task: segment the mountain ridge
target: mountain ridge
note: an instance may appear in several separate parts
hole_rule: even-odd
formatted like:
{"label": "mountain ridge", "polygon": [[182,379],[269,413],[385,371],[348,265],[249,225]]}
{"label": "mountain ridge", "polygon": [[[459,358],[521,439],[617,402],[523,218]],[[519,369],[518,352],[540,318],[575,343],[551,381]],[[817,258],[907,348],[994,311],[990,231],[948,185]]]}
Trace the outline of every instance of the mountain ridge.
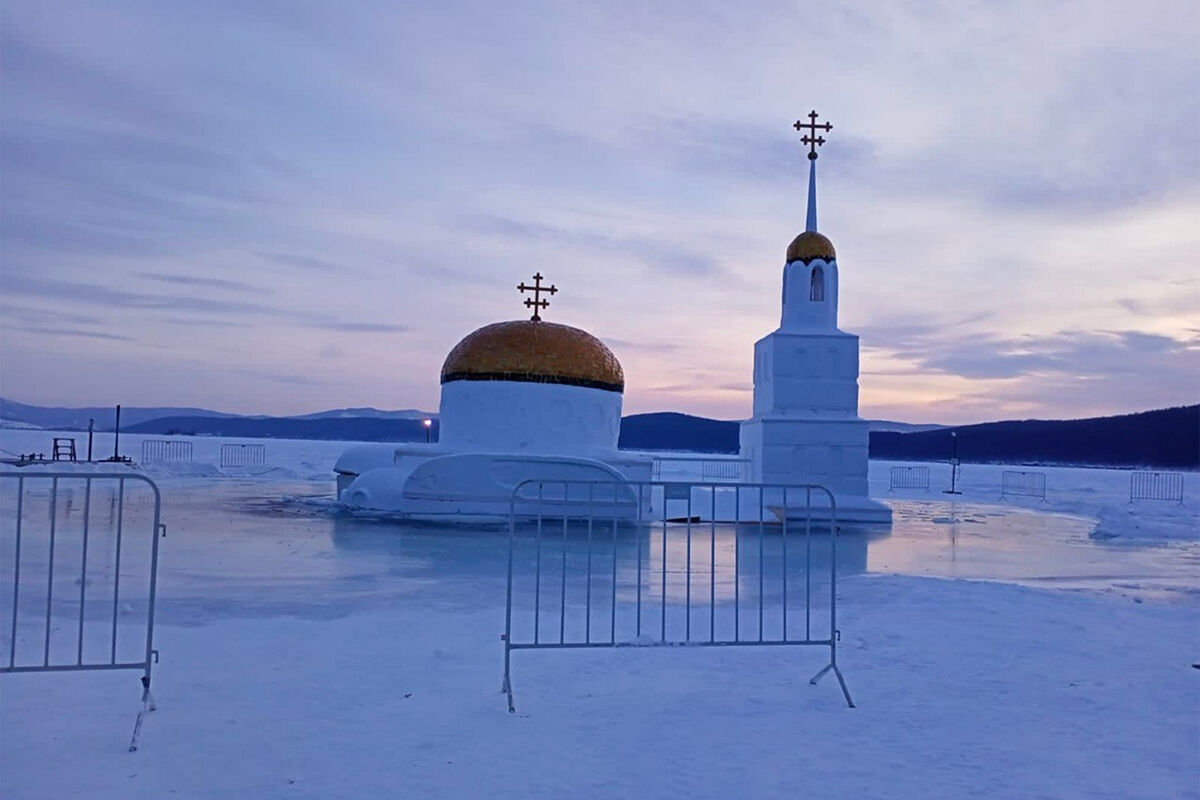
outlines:
{"label": "mountain ridge", "polygon": [[[959,426],[933,427],[881,422],[875,425],[900,425],[902,430],[875,428],[869,434],[871,458],[916,461],[946,461],[951,458],[956,434],[960,460],[981,462],[1182,468],[1200,469],[1200,404],[1119,415],[1071,420],[1007,420]],[[135,408],[122,410],[122,430],[128,433],[365,441],[426,441],[427,434],[436,440],[439,429],[438,416],[417,410],[339,409],[292,417],[230,415],[199,409],[201,413],[145,418],[145,413],[165,409]],[[737,453],[740,422],[706,418],[675,412],[656,412],[623,417],[618,445],[625,449]],[[14,414],[14,410],[37,408],[0,399],[0,419],[35,424]],[[68,420],[98,409],[44,409]],[[424,419],[434,422],[427,431]],[[112,430],[102,423],[98,430]]]}

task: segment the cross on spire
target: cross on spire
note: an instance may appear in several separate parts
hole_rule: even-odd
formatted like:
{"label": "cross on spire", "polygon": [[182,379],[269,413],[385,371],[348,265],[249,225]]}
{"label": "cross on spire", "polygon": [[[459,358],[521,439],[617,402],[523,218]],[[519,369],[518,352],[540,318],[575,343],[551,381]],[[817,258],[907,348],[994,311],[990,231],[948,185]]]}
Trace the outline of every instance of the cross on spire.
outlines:
{"label": "cross on spire", "polygon": [[830,132],[833,126],[828,122],[820,124],[816,122],[818,115],[813,109],[808,116],[810,122],[796,121],[793,127],[804,134],[801,139],[802,143],[810,146],[810,151],[807,158],[814,161],[818,158],[817,147],[824,144],[826,140],[823,136],[816,135],[818,131]]}
{"label": "cross on spire", "polygon": [[532,321],[541,321],[539,310],[549,307],[549,302],[540,298],[540,293],[555,294],[558,290],[554,285],[546,286],[541,285],[543,278],[540,272],[533,275],[534,285],[530,286],[523,282],[516,287],[522,293],[529,291],[535,296],[531,299],[526,298],[523,305],[533,309]]}

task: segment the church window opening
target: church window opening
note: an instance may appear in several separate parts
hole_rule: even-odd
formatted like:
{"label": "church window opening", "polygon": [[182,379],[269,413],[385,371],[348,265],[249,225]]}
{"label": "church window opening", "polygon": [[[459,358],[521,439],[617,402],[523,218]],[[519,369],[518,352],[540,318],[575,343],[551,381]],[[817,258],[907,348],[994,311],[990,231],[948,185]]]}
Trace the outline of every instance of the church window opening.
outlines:
{"label": "church window opening", "polygon": [[825,286],[823,269],[819,266],[813,268],[811,275],[810,294],[810,300],[814,302],[823,302],[825,298]]}

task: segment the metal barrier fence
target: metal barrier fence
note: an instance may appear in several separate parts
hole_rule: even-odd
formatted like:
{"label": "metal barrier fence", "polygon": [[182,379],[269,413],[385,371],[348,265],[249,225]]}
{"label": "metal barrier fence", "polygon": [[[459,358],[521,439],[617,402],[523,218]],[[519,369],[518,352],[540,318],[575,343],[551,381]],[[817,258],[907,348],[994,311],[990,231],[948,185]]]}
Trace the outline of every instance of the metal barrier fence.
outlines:
{"label": "metal barrier fence", "polygon": [[[816,646],[828,648],[829,662],[809,682],[813,684],[833,670],[849,707],[855,706],[837,663],[837,540],[836,503],[830,490],[818,485],[553,481],[530,480],[515,487],[511,500],[504,642],[504,690],[510,712],[515,711],[510,657],[515,650],[682,646]],[[681,523],[667,521],[666,505],[671,501],[686,505]]]}
{"label": "metal barrier fence", "polygon": [[1177,501],[1181,506],[1183,503],[1183,474],[1179,473],[1155,472],[1139,472],[1131,473],[1130,490],[1130,503],[1140,500],[1156,500]]}
{"label": "metal barrier fence", "polygon": [[895,466],[890,469],[890,483],[889,492],[898,489],[920,489],[929,490],[930,482],[930,472],[928,466]]}
{"label": "metal barrier fence", "polygon": [[191,462],[193,458],[193,444],[190,442],[170,440],[144,440],[141,445],[141,463],[168,462]]}
{"label": "metal barrier fence", "polygon": [[1037,497],[1046,502],[1046,478],[1045,473],[1039,472],[1011,471],[1002,471],[1002,489],[1001,498],[1008,496],[1024,496]]}
{"label": "metal barrier fence", "polygon": [[726,479],[733,481],[739,481],[746,477],[747,468],[750,463],[749,459],[731,458],[675,457],[655,457],[652,463],[651,474],[654,480],[661,479],[665,468],[667,472],[682,471],[699,467],[701,479],[707,481]]}
{"label": "metal barrier fence", "polygon": [[[0,673],[124,670],[142,670],[142,702],[128,749],[136,751],[144,714],[156,708],[150,691],[152,667],[159,657],[153,643],[159,539],[166,532],[161,520],[161,500],[156,484],[144,476],[128,473],[84,473],[0,472],[0,522],[0,544],[7,567],[0,571],[0,608],[9,622],[5,629],[7,659]],[[148,494],[153,503],[136,508],[128,498]],[[131,638],[127,625],[132,620],[140,629],[144,621],[144,633]],[[69,619],[76,624],[52,625],[55,617]]]}
{"label": "metal barrier fence", "polygon": [[222,444],[220,454],[220,467],[249,467],[264,466],[266,462],[265,455],[265,446],[260,444]]}

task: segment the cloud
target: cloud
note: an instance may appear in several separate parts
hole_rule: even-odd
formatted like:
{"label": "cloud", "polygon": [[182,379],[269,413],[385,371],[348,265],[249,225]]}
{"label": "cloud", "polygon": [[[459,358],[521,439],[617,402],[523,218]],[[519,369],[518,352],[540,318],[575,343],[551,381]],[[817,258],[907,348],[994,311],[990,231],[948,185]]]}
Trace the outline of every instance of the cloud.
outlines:
{"label": "cloud", "polygon": [[650,270],[689,276],[714,276],[721,271],[718,263],[711,255],[695,251],[677,242],[671,242],[648,236],[612,234],[580,227],[570,229],[538,222],[522,221],[497,215],[481,214],[463,221],[468,228],[481,235],[544,244],[550,244],[568,249],[611,255],[615,253],[632,258],[638,265]]}
{"label": "cloud", "polygon": [[330,274],[344,274],[358,272],[350,268],[325,260],[313,257],[293,254],[274,252],[254,251],[254,255],[273,263],[304,270],[310,270]]}
{"label": "cloud", "polygon": [[238,368],[231,371],[235,374],[282,384],[301,386],[324,386],[330,382],[303,375],[283,374],[275,373],[248,368]]}
{"label": "cloud", "polygon": [[236,328],[247,329],[256,327],[253,323],[224,320],[219,320],[208,318],[197,318],[165,317],[160,320],[164,323],[177,326],[217,328]]}
{"label": "cloud", "polygon": [[307,327],[311,327],[344,332],[381,333],[403,333],[412,329],[408,326],[398,324],[378,323],[369,323],[338,321],[309,322]]}
{"label": "cloud", "polygon": [[675,352],[680,349],[680,345],[672,343],[657,341],[641,341],[609,337],[602,337],[606,344],[613,348],[620,350],[634,350],[652,353],[668,353]]}
{"label": "cloud", "polygon": [[47,322],[63,322],[81,324],[100,324],[102,321],[100,317],[93,315],[50,309],[33,308],[4,302],[0,305],[0,309],[8,320],[15,318],[26,324],[41,324]]}
{"label": "cloud", "polygon": [[25,331],[37,334],[56,336],[87,338],[114,341],[135,341],[132,337],[102,332],[63,328],[47,328],[34,326],[24,328]]}
{"label": "cloud", "polygon": [[274,308],[261,304],[190,295],[182,296],[133,291],[106,285],[65,281],[52,278],[41,278],[23,274],[5,274],[4,290],[13,294],[73,301],[81,304],[106,307],[226,313],[233,314],[265,314],[309,320],[312,316],[309,312],[298,312]]}
{"label": "cloud", "polygon": [[[1048,335],[1005,336],[989,333],[956,334],[941,325],[908,325],[892,328],[869,328],[873,342],[887,342],[873,345],[872,349],[888,353],[893,359],[911,363],[913,374],[940,373],[975,379],[1006,379],[1032,375],[1057,374],[1111,378],[1142,375],[1152,363],[1181,378],[1200,365],[1200,353],[1196,341],[1137,331],[1063,331]],[[1191,383],[1200,383],[1200,372],[1192,372]]]}
{"label": "cloud", "polygon": [[[69,300],[82,304],[109,308],[166,310],[278,318],[306,327],[353,333],[398,333],[408,331],[410,327],[396,324],[347,321],[329,314],[240,301],[223,300],[210,297],[184,296],[139,292],[95,284],[75,283],[16,274],[6,276],[4,290],[13,294]],[[172,323],[232,327],[245,327],[249,323],[203,320],[186,322],[174,317]],[[192,278],[185,278],[181,282],[188,285]]]}
{"label": "cloud", "polygon": [[239,292],[256,293],[265,293],[264,289],[243,282],[209,277],[147,272],[140,272],[139,276],[155,281],[178,285],[193,287],[202,287]]}

